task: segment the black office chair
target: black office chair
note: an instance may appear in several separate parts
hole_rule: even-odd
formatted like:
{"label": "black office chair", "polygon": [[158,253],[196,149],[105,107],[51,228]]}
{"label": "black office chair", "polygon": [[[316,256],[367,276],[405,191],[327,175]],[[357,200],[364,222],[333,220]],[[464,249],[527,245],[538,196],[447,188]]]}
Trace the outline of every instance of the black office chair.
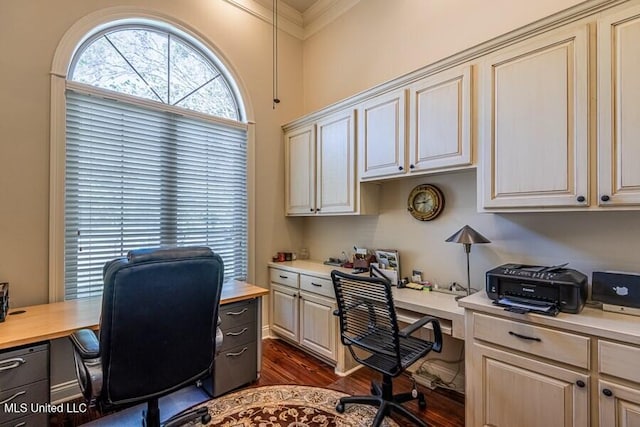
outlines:
{"label": "black office chair", "polygon": [[[338,306],[334,314],[339,316],[341,339],[342,343],[347,346],[356,361],[377,371],[382,374],[382,385],[372,381],[370,396],[351,396],[341,398],[335,409],[342,414],[346,404],[357,403],[378,406],[379,408],[372,426],[378,427],[387,415],[396,412],[409,419],[417,425],[427,427],[425,423],[400,404],[417,397],[420,409],[427,408],[423,392],[393,395],[392,378],[397,377],[408,367],[431,351],[441,352],[442,343],[441,329],[437,319],[427,316],[401,330],[399,328],[391,290],[390,282],[382,278],[371,278],[347,274],[334,270],[331,274]],[[428,323],[433,323],[434,342],[427,341],[409,336]]]}
{"label": "black office chair", "polygon": [[[147,401],[147,409],[143,415],[142,425],[160,426],[159,397],[193,384],[212,373],[215,349],[221,345],[222,333],[217,329],[219,307],[223,278],[223,261],[207,247],[185,247],[164,249],[147,249],[130,251],[127,257],[108,262],[103,269],[104,284],[99,339],[90,329],[78,330],[70,336],[74,349],[74,356],[79,384],[86,399],[103,411],[119,406]],[[201,418],[204,424],[209,417],[205,410],[193,412],[189,418]],[[181,420],[185,421],[185,414],[179,414]]]}

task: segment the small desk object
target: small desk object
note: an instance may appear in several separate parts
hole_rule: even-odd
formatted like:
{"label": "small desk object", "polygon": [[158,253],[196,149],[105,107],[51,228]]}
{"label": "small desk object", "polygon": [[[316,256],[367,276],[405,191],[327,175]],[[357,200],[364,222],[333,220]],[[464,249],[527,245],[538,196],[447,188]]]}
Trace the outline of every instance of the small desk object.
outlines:
{"label": "small desk object", "polygon": [[[5,321],[0,324],[0,405],[0,426],[9,421],[17,423],[28,422],[45,426],[47,413],[20,412],[20,403],[49,403],[50,397],[49,370],[49,340],[65,337],[77,329],[89,328],[95,330],[99,328],[101,308],[101,297],[94,297],[11,309]],[[213,380],[213,392],[216,396],[253,380],[259,375],[261,355],[261,309],[260,298],[269,293],[266,289],[242,281],[228,281],[223,284],[220,312],[225,343],[216,362],[216,368],[225,374]],[[247,374],[238,377],[230,378],[227,372],[242,372]],[[14,404],[15,411],[5,412],[4,404]]]}

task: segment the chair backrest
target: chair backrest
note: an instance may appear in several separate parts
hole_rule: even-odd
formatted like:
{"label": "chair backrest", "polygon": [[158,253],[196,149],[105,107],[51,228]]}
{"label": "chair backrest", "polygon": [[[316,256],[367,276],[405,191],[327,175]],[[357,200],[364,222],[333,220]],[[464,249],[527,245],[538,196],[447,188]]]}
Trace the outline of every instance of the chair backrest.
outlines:
{"label": "chair backrest", "polygon": [[401,360],[398,323],[392,295],[390,282],[386,279],[375,277],[365,277],[347,274],[334,270],[331,274],[338,306],[337,312],[340,324],[341,340],[344,345],[348,346],[356,360],[363,363],[359,355],[353,351],[352,345],[370,353],[382,356],[386,360],[391,362],[391,366],[386,366],[385,370],[392,372],[399,371],[401,367]]}
{"label": "chair backrest", "polygon": [[216,327],[223,279],[223,263],[221,257],[205,247],[176,248],[131,251],[126,258],[120,258],[107,263],[104,268],[104,288],[99,339],[102,359],[103,375],[102,399],[111,404],[121,404],[164,395],[207,375],[210,371],[214,360]]}

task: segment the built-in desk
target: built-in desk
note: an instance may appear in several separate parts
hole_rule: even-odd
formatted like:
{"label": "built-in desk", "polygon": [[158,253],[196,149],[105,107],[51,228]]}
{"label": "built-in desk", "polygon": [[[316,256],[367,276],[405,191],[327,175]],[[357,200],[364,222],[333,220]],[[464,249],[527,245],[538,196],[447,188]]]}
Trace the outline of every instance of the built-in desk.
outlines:
{"label": "built-in desk", "polygon": [[[88,328],[96,330],[99,328],[101,309],[101,298],[98,297],[31,306],[11,309],[5,321],[0,324],[0,362],[5,368],[0,373],[0,403],[8,399],[15,403],[22,403],[26,395],[34,396],[32,402],[43,403],[50,399],[49,380],[49,341],[67,336],[76,330]],[[241,385],[237,381],[251,381],[259,374],[261,362],[261,297],[268,294],[268,290],[245,282],[229,281],[223,285],[221,299],[220,316],[222,320],[221,329],[225,332],[229,332],[229,337],[225,337],[227,347],[223,346],[222,352],[216,362],[224,364],[220,369],[223,375],[215,377],[213,383],[213,394],[218,395]],[[248,313],[243,325],[245,331],[252,331],[253,335],[241,341],[234,341],[238,334],[232,328],[238,325],[228,319],[230,312]],[[43,419],[32,419],[35,415],[29,415],[24,420],[3,412],[0,407],[0,425],[12,417],[11,421],[40,423]],[[247,347],[249,351],[243,351],[243,359],[236,358],[232,361],[225,360],[225,354],[237,350],[229,347],[234,343]],[[242,371],[244,375],[231,377],[227,371],[237,372]],[[26,360],[30,358],[29,363],[15,363],[16,360]],[[34,393],[35,387],[39,393]]]}
{"label": "built-in desk", "polygon": [[[353,269],[340,268],[315,261],[298,260],[289,262],[270,262],[271,302],[270,331],[276,335],[289,341],[335,365],[336,373],[341,375],[348,374],[355,366],[348,351],[340,344],[337,317],[332,314],[337,307],[330,276],[332,269],[352,274]],[[438,318],[443,333],[457,339],[464,340],[464,309],[459,307],[454,295],[445,293],[421,291],[407,288],[399,289],[393,286],[392,290],[398,321],[412,323],[426,315]]]}
{"label": "built-in desk", "polygon": [[[74,331],[85,328],[97,330],[99,326],[101,307],[101,297],[96,297],[58,302],[11,309],[5,321],[0,324],[0,350],[38,342],[50,340],[67,336]],[[222,291],[221,305],[264,296],[268,294],[268,290],[245,282],[235,281],[229,281],[224,284]]]}

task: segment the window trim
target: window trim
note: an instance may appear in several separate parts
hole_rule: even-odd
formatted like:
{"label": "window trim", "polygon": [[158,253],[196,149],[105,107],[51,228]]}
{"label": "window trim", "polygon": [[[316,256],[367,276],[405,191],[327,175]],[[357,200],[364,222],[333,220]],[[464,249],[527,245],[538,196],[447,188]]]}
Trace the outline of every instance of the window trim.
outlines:
{"label": "window trim", "polygon": [[73,58],[78,48],[89,38],[107,28],[125,23],[130,24],[156,25],[160,28],[166,27],[173,31],[177,30],[180,35],[204,51],[213,53],[218,56],[211,59],[229,79],[230,86],[236,97],[241,116],[247,125],[247,152],[248,240],[247,244],[248,262],[248,281],[253,281],[255,276],[255,123],[252,119],[254,115],[245,85],[226,57],[199,32],[175,19],[161,14],[128,7],[112,7],[95,12],[80,19],[69,28],[60,41],[54,55],[51,72],[50,149],[49,237],[49,302],[64,301],[64,223],[66,129],[66,102],[65,93],[68,83],[66,77]]}

